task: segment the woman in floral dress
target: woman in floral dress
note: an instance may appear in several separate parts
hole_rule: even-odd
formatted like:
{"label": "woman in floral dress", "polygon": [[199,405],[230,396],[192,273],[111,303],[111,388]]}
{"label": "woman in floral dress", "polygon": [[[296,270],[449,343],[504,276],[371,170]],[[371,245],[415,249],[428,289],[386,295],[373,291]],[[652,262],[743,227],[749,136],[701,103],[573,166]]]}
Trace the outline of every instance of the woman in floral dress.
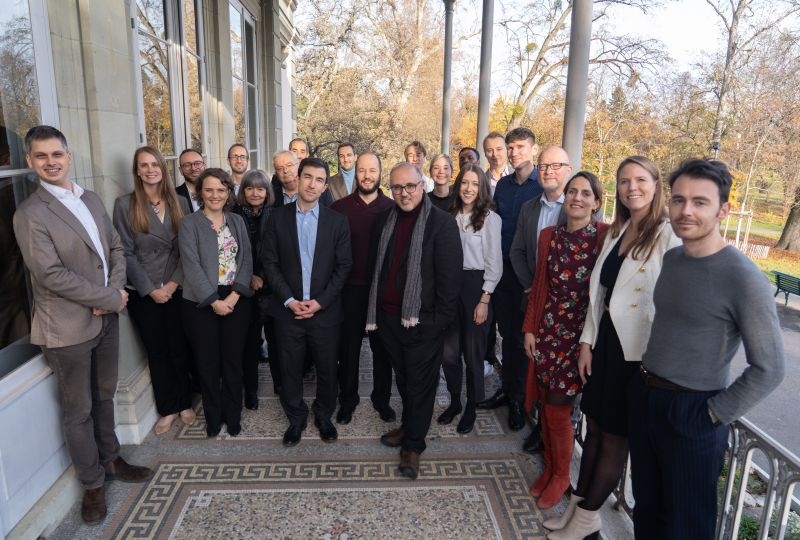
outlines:
{"label": "woman in floral dress", "polygon": [[582,387],[581,380],[578,374],[579,342],[589,301],[589,281],[607,225],[594,222],[592,218],[600,206],[602,189],[596,175],[581,171],[566,184],[563,208],[567,218],[566,224],[542,229],[538,243],[537,266],[523,326],[525,350],[532,363],[529,371],[526,395],[526,409],[530,409],[537,397],[540,402],[542,433],[545,451],[545,469],[530,489],[531,496],[538,497],[537,505],[544,510],[556,504],[570,485],[569,469],[573,446],[571,415],[575,399]]}

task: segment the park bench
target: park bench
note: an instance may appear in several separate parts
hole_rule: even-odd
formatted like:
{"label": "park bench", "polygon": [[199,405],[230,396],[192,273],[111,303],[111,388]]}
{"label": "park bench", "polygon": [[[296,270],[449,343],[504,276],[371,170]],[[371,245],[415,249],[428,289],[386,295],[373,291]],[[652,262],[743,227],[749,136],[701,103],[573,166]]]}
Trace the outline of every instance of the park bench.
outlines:
{"label": "park bench", "polygon": [[777,288],[774,296],[776,296],[782,291],[785,295],[785,305],[788,305],[788,297],[790,293],[800,296],[800,278],[777,271],[772,271],[776,278],[776,284]]}

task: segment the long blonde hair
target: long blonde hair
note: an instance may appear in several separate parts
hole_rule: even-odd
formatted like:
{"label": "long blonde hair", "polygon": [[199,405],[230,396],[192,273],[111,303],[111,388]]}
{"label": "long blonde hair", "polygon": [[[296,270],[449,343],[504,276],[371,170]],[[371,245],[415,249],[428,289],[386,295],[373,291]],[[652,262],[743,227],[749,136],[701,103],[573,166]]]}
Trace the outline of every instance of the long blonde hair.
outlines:
{"label": "long blonde hair", "polygon": [[[647,260],[651,254],[654,247],[657,242],[661,225],[667,218],[661,176],[656,164],[647,157],[635,155],[625,158],[617,168],[616,177],[618,183],[622,168],[630,164],[640,165],[653,179],[655,183],[653,200],[651,202],[649,212],[639,224],[636,238],[630,246],[628,251],[634,260]],[[617,187],[615,206],[615,218],[609,229],[609,234],[612,239],[619,236],[625,223],[631,218],[630,210],[620,202],[619,192]]]}
{"label": "long blonde hair", "polygon": [[165,212],[169,212],[172,230],[174,234],[178,233],[180,221],[184,214],[179,202],[177,194],[168,174],[166,162],[160,152],[151,146],[144,146],[137,149],[134,154],[132,170],[134,179],[134,188],[131,199],[128,217],[132,230],[142,233],[148,233],[151,208],[147,195],[144,191],[143,182],[138,173],[138,158],[143,152],[155,157],[162,174],[159,197],[165,203]]}

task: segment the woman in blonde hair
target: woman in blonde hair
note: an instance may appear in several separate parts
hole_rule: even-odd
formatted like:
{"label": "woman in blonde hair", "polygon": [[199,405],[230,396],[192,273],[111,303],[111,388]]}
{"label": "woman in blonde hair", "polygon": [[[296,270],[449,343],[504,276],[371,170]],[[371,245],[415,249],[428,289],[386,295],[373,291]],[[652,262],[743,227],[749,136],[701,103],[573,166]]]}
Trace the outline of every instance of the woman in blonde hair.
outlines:
{"label": "woman in blonde hair", "polygon": [[179,415],[186,425],[194,422],[195,414],[191,407],[189,363],[181,321],[180,308],[182,274],[177,239],[180,221],[189,211],[187,202],[177,195],[167,173],[166,162],[157,149],[145,146],[136,150],[133,160],[133,192],[120,197],[115,201],[113,220],[120,235],[125,254],[129,294],[128,311],[144,345],[148,358],[157,411],[161,417],[154,428],[156,434],[164,434]]}
{"label": "woman in blonde hair", "polygon": [[553,531],[547,538],[557,539],[583,538],[600,530],[602,525],[598,511],[618,482],[627,459],[628,439],[626,388],[631,378],[637,375],[654,316],[653,291],[660,272],[664,253],[680,243],[668,223],[661,179],[657,166],[645,156],[631,156],[622,161],[617,170],[615,217],[606,236],[590,280],[588,309],[580,343],[578,371],[584,385],[581,406],[587,420],[587,429],[577,486],[563,515],[545,521],[544,526]]}

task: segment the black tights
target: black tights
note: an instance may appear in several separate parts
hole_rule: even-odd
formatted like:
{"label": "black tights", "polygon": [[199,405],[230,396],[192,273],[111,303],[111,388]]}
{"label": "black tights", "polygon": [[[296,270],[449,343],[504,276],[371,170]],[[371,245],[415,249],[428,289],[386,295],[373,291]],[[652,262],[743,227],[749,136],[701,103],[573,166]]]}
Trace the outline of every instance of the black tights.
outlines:
{"label": "black tights", "polygon": [[584,498],[579,504],[583,509],[593,511],[599,510],[607,498],[617,486],[627,459],[628,451],[628,437],[603,432],[595,420],[587,416],[587,434],[584,442],[578,481],[575,494]]}

